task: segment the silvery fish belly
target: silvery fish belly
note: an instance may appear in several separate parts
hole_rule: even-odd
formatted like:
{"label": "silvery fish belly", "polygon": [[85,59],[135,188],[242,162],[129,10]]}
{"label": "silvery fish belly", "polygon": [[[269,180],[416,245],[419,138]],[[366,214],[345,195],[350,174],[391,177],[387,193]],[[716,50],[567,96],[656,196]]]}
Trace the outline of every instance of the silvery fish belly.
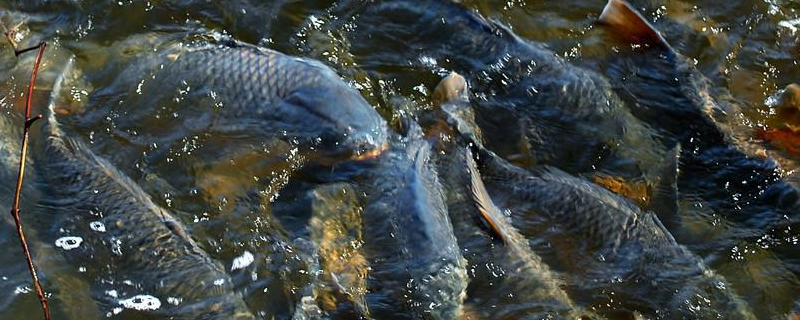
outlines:
{"label": "silvery fish belly", "polygon": [[[234,319],[254,319],[241,297],[233,292],[230,278],[221,264],[208,256],[192,239],[181,222],[155,203],[140,187],[106,160],[98,156],[84,143],[67,135],[59,126],[51,103],[38,138],[32,141],[31,157],[35,163],[36,179],[44,190],[44,197],[40,205],[42,215],[53,222],[45,235],[84,276],[91,279],[96,292],[104,292],[102,296],[95,296],[107,316],[125,313],[151,318]],[[66,69],[70,71],[71,59]]]}
{"label": "silvery fish belly", "polygon": [[449,1],[399,1],[383,1],[369,5],[354,20],[357,26],[352,35],[354,56],[363,57],[363,65],[384,69],[390,66],[401,68],[414,67],[439,71],[443,69],[453,70],[465,76],[473,87],[476,118],[490,147],[505,157],[514,157],[533,163],[553,164],[573,173],[604,171],[636,177],[649,174],[649,167],[640,164],[659,159],[664,150],[650,131],[631,115],[603,77],[593,72],[574,66],[540,44],[522,39],[500,23],[488,20],[462,5]]}
{"label": "silvery fish belly", "polygon": [[560,257],[572,262],[568,264],[576,287],[581,287],[602,300],[609,291],[614,292],[613,300],[622,302],[626,307],[649,314],[657,314],[665,319],[681,318],[692,319],[756,319],[749,307],[730,287],[722,276],[717,275],[704,264],[703,260],[675,241],[669,232],[652,212],[643,212],[631,202],[597,185],[554,168],[544,166],[536,168],[532,172],[513,166],[485,149],[479,155],[484,180],[493,197],[509,204],[520,203],[525,209],[514,210],[513,221],[526,235],[542,227],[529,224],[541,217],[549,227],[539,234],[555,245]]}
{"label": "silvery fish belly", "polygon": [[[387,131],[386,123],[373,108],[352,88],[345,83],[329,68],[316,61],[291,56],[267,49],[229,41],[222,44],[211,41],[200,40],[178,44],[168,41],[157,46],[158,53],[142,53],[143,58],[133,60],[128,67],[122,70],[126,75],[92,93],[88,107],[94,111],[80,119],[82,126],[111,118],[114,122],[114,133],[126,142],[137,146],[158,145],[164,151],[174,144],[185,143],[180,139],[197,135],[210,135],[226,141],[241,141],[256,145],[280,139],[314,153],[321,158],[369,157],[379,153],[384,147]],[[153,123],[155,129],[143,133],[138,130],[142,122]],[[234,144],[221,143],[213,148],[222,153]]]}
{"label": "silvery fish belly", "polygon": [[422,139],[420,129],[413,123],[406,137],[396,137],[388,150],[378,159],[365,184],[364,191],[368,196],[367,205],[363,214],[365,251],[371,266],[371,272],[368,279],[370,311],[375,318],[410,319],[457,319],[462,313],[462,306],[468,281],[464,259],[461,255],[445,205],[441,186],[431,159],[431,150],[426,141]]}

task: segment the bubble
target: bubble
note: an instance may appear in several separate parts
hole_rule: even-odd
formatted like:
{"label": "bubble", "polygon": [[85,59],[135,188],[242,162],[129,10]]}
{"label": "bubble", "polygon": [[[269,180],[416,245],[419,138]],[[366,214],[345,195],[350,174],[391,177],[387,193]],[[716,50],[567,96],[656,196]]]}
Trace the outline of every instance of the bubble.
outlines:
{"label": "bubble", "polygon": [[245,251],[242,255],[238,257],[233,260],[231,270],[236,270],[245,268],[254,262],[254,256],[249,251]]}
{"label": "bubble", "polygon": [[98,221],[94,221],[90,223],[90,228],[95,231],[103,233],[107,231],[106,230],[105,226],[102,222]]}
{"label": "bubble", "polygon": [[140,310],[156,310],[161,307],[161,303],[159,299],[149,295],[137,295],[127,299],[119,301],[120,305],[124,307],[129,309]]}
{"label": "bubble", "polygon": [[81,244],[83,240],[82,238],[74,236],[65,236],[67,237],[62,237],[56,240],[55,243],[56,246],[61,248],[65,250],[71,250],[79,247]]}

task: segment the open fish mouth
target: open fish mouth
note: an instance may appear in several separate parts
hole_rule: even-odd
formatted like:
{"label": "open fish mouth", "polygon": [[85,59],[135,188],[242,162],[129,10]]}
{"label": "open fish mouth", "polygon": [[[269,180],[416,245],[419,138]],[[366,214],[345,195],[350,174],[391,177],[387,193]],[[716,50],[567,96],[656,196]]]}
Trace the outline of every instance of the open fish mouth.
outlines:
{"label": "open fish mouth", "polygon": [[373,159],[378,157],[385,151],[388,149],[388,143],[384,142],[375,148],[366,150],[366,151],[356,153],[350,160],[361,161]]}

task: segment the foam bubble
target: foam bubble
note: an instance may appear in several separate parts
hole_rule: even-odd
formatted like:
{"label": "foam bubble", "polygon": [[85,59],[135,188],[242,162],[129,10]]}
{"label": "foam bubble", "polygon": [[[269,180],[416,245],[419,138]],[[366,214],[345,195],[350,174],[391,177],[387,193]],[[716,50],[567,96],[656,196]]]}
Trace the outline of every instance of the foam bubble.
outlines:
{"label": "foam bubble", "polygon": [[140,310],[155,310],[161,308],[161,303],[159,299],[155,297],[148,295],[137,295],[130,298],[119,301],[120,305],[124,307],[129,309]]}
{"label": "foam bubble", "polygon": [[254,258],[253,254],[248,251],[245,251],[242,255],[238,257],[233,260],[231,270],[236,270],[245,268],[254,262]]}
{"label": "foam bubble", "polygon": [[103,233],[107,231],[106,230],[105,226],[102,222],[98,221],[94,221],[90,223],[90,228],[95,231]]}
{"label": "foam bubble", "polygon": [[56,246],[61,248],[65,250],[71,250],[79,247],[81,244],[83,240],[82,238],[74,236],[65,236],[67,237],[62,237],[56,240],[55,243]]}

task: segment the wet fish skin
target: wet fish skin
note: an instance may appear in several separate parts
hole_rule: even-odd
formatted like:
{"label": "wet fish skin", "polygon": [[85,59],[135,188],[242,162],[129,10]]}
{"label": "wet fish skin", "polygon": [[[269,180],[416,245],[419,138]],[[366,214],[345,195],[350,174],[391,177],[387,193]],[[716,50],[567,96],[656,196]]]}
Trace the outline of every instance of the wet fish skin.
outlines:
{"label": "wet fish skin", "polygon": [[[83,267],[99,280],[93,284],[108,290],[116,290],[120,300],[142,294],[156,297],[161,303],[161,308],[153,312],[157,314],[179,315],[200,319],[254,319],[239,295],[233,292],[230,279],[222,265],[209,257],[188,234],[181,222],[155,203],[140,187],[106,160],[96,155],[82,142],[67,136],[58,125],[51,102],[47,118],[41,125],[41,134],[32,145],[33,157],[36,161],[37,177],[48,192],[42,208],[50,208],[53,220],[52,237],[77,236],[83,240],[77,247],[64,252],[66,258]],[[168,299],[174,298],[181,302],[175,307]],[[132,283],[127,288],[124,283],[128,281]]]}
{"label": "wet fish skin", "polygon": [[[452,72],[437,85],[432,94],[433,100],[437,102],[445,119],[462,137],[448,140],[442,153],[436,157],[441,180],[444,185],[448,208],[455,232],[465,253],[472,254],[469,258],[472,270],[495,264],[504,271],[485,276],[498,278],[489,280],[493,285],[488,288],[471,287],[470,292],[477,293],[469,297],[467,304],[485,319],[507,318],[522,319],[599,319],[600,317],[579,308],[562,288],[565,284],[562,277],[551,269],[531,248],[527,240],[512,223],[509,218],[492,200],[483,182],[472,152],[465,144],[481,142],[480,128],[475,123],[469,100],[469,89],[465,79],[456,72]],[[485,232],[477,232],[476,217],[478,213],[488,227],[486,231],[501,241],[502,246],[474,240],[475,236]],[[501,304],[515,305],[513,308],[497,308]],[[472,277],[482,277],[482,272],[473,272]],[[497,292],[512,292],[511,297]]]}
{"label": "wet fish skin", "polygon": [[[494,190],[493,194],[528,203],[532,212],[545,217],[564,234],[574,241],[584,259],[580,270],[585,284],[613,286],[618,294],[626,294],[623,300],[642,303],[655,311],[667,306],[659,312],[668,318],[680,317],[701,319],[722,317],[726,319],[756,319],[746,304],[729,287],[724,279],[705,266],[702,260],[677,242],[652,212],[644,212],[631,202],[601,187],[581,178],[577,178],[555,168],[543,166],[537,168],[531,172],[512,165],[483,148],[479,155],[480,166],[487,187]],[[693,311],[693,304],[705,304]],[[613,284],[613,279],[624,279],[618,284]],[[519,215],[515,220],[527,218]],[[661,299],[667,298],[666,305]]]}
{"label": "wet fish skin", "polygon": [[[376,318],[387,317],[413,319],[456,319],[460,316],[468,280],[465,267],[465,261],[460,252],[445,205],[441,186],[431,159],[430,145],[421,137],[421,129],[414,124],[406,137],[395,139],[387,151],[380,157],[365,186],[368,196],[367,205],[364,212],[364,226],[365,246],[372,268],[369,280],[370,295],[366,299],[371,302],[380,301],[382,309],[370,304],[370,310]],[[393,310],[382,310],[387,306]]]}
{"label": "wet fish skin", "polygon": [[683,193],[694,194],[717,207],[718,212],[726,212],[726,218],[753,228],[767,229],[780,222],[783,216],[794,217],[800,205],[800,190],[785,181],[781,169],[774,160],[759,155],[763,148],[752,145],[740,133],[752,131],[740,121],[741,111],[737,104],[727,99],[724,92],[715,92],[708,78],[695,68],[694,64],[670,46],[653,26],[624,0],[610,0],[599,19],[616,36],[620,36],[625,42],[638,45],[638,49],[613,55],[604,61],[604,68],[619,95],[630,104],[633,114],[659,132],[667,144],[681,143],[683,150],[681,157],[682,178],[678,182]]}
{"label": "wet fish skin", "polygon": [[[579,308],[562,288],[564,284],[562,279],[552,271],[530,247],[526,238],[512,225],[510,220],[491,199],[483,183],[482,178],[471,151],[467,148],[465,154],[469,176],[469,189],[480,212],[489,220],[491,225],[497,229],[503,242],[505,254],[501,255],[495,262],[500,264],[507,273],[507,282],[511,282],[510,287],[505,287],[518,299],[523,300],[518,304],[526,307],[517,309],[512,313],[525,318],[570,319],[599,319],[598,315],[593,315]],[[504,313],[503,318],[511,315]],[[498,314],[492,317],[497,318]]]}
{"label": "wet fish skin", "polygon": [[[483,18],[462,5],[449,1],[412,1],[396,0],[377,3],[367,7],[355,22],[367,30],[372,30],[370,35],[355,34],[354,37],[371,39],[381,46],[371,46],[354,40],[354,50],[366,50],[356,53],[370,58],[368,63],[380,66],[394,64],[408,65],[420,64],[416,60],[404,61],[389,61],[391,56],[432,58],[442,67],[462,73],[476,89],[476,115],[489,145],[502,154],[518,152],[516,144],[509,143],[509,136],[524,136],[536,152],[531,155],[537,163],[557,164],[570,172],[590,172],[597,168],[639,175],[648,168],[631,168],[632,159],[657,161],[664,149],[644,126],[628,112],[621,100],[613,93],[611,85],[601,76],[591,71],[577,67],[560,58],[541,44],[523,40],[503,25]],[[391,48],[392,55],[373,51],[375,47]]]}
{"label": "wet fish skin", "polygon": [[[175,119],[178,125],[191,130],[209,130],[227,133],[269,138],[282,138],[314,149],[326,157],[355,156],[383,149],[387,136],[387,125],[377,112],[365,101],[357,91],[344,83],[334,71],[317,61],[290,56],[276,51],[236,42],[211,43],[201,40],[199,44],[181,46],[170,44],[163,45],[163,52],[155,57],[151,56],[134,63],[125,72],[135,79],[141,79],[141,88],[136,92],[124,93],[131,105],[140,106],[122,110],[126,115],[122,126],[134,127],[139,119],[152,116],[155,111],[151,106],[180,99],[181,108],[174,110],[186,119]],[[95,104],[119,94],[113,90],[130,90],[129,79],[121,79],[122,83],[111,85],[107,91],[98,93],[95,98]],[[148,133],[159,140],[171,136],[167,133]]]}

